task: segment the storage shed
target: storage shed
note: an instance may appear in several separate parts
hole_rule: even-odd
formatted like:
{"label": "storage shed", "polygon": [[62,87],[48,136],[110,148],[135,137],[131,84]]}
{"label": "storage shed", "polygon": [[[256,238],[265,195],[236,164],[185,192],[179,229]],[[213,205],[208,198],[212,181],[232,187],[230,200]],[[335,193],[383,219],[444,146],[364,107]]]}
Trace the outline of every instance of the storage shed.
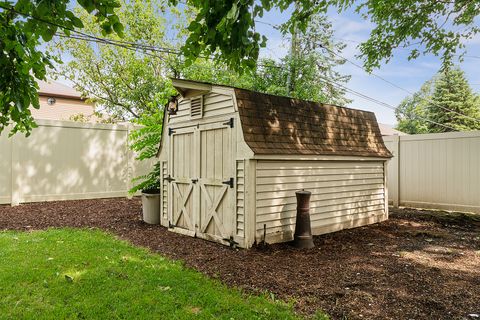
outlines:
{"label": "storage shed", "polygon": [[177,111],[165,113],[162,139],[158,153],[161,169],[162,192],[160,210],[161,224],[176,232],[247,248],[262,241],[272,243],[292,240],[295,226],[296,208],[295,191],[303,189],[311,191],[311,218],[312,232],[316,235],[379,222],[388,219],[388,205],[386,181],[386,163],[391,155],[385,146],[374,114],[370,112],[265,94],[224,86],[177,79],[172,82],[179,93]]}

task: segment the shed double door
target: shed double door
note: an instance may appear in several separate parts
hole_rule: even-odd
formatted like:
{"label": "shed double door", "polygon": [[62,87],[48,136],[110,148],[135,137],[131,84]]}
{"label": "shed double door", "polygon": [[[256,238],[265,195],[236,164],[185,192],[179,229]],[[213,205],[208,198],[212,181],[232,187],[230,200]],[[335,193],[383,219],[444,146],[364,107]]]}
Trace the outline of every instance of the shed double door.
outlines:
{"label": "shed double door", "polygon": [[234,204],[234,183],[233,131],[227,123],[223,121],[218,123],[213,123],[187,128],[173,129],[170,146],[171,179],[170,188],[170,214],[169,219],[171,229],[177,232],[216,241],[223,242],[233,236],[235,211]]}

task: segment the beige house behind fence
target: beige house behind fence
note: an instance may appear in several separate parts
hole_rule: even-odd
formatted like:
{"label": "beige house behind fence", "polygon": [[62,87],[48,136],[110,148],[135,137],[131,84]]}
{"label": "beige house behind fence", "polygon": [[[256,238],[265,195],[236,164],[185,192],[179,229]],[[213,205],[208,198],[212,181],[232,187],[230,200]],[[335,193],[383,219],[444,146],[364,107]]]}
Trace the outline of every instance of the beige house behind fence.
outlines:
{"label": "beige house behind fence", "polygon": [[388,201],[386,183],[386,166],[391,154],[385,146],[374,114],[369,112],[270,95],[229,87],[176,79],[172,82],[180,94],[177,113],[165,115],[159,157],[161,168],[162,190],[160,214],[161,224],[176,232],[247,248],[262,241],[270,243],[292,240],[295,226],[296,208],[295,191],[303,189],[311,192],[311,221],[313,234],[321,234],[383,221],[388,218]]}
{"label": "beige house behind fence", "polygon": [[404,136],[409,134],[400,131],[396,129],[391,125],[380,123],[378,123],[379,128],[382,136],[391,136],[395,135]]}
{"label": "beige house behind fence", "polygon": [[32,116],[36,119],[59,120],[70,120],[71,116],[82,114],[88,117],[94,113],[95,109],[93,103],[86,103],[85,98],[81,96],[81,93],[70,87],[60,83],[52,81],[47,82],[43,81],[39,81],[39,98],[40,108],[38,109],[31,107]]}

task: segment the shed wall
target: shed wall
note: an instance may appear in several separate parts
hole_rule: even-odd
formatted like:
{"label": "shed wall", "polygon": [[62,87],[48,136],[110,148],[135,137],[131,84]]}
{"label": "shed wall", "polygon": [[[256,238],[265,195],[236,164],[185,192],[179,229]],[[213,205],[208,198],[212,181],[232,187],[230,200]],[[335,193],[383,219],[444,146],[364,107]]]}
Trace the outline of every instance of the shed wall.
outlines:
{"label": "shed wall", "polygon": [[[203,108],[202,117],[192,118],[190,112],[190,98],[184,98],[180,100],[177,115],[167,115],[165,123],[161,149],[159,156],[163,178],[170,176],[175,179],[172,183],[164,179],[160,210],[162,225],[168,226],[174,215],[178,215],[179,209],[179,198],[171,184],[178,184],[182,180],[191,184],[192,189],[186,210],[196,222],[195,230],[189,230],[197,236],[224,243],[223,239],[233,238],[240,247],[244,247],[245,227],[245,211],[244,207],[245,195],[244,178],[245,172],[243,158],[249,153],[244,151],[247,147],[243,139],[239,117],[235,109],[233,91],[224,89],[211,92],[203,95]],[[189,132],[194,142],[180,149],[176,147]],[[177,172],[174,168],[180,165],[193,166],[185,174]],[[223,191],[226,185],[222,182],[234,177],[234,186]],[[205,222],[213,212],[215,216],[207,228]],[[228,122],[232,117],[235,125],[230,128]],[[221,192],[225,192],[224,197],[218,201],[217,197]],[[172,231],[181,232],[181,226],[176,226]],[[225,234],[220,235],[219,225],[223,227]],[[187,195],[185,190],[180,190],[183,196]],[[167,134],[170,127],[173,131],[171,135]],[[194,183],[190,183],[193,179],[199,179]],[[237,159],[237,153],[241,158]]]}
{"label": "shed wall", "polygon": [[[235,111],[234,109],[232,95],[214,92],[207,93],[203,97],[203,115],[202,119],[218,116],[221,116],[229,114]],[[195,120],[190,117],[190,99],[186,98],[179,101],[179,105],[178,110],[176,115],[171,115],[169,118],[169,124],[172,124],[185,121],[192,122],[200,119],[195,119]]]}
{"label": "shed wall", "polygon": [[291,240],[294,232],[296,212],[296,202],[295,191],[303,189],[312,192],[310,208],[312,230],[314,234],[320,234],[381,221],[387,218],[385,203],[384,161],[276,161],[258,160],[256,167],[256,242],[263,241],[266,232],[266,241],[270,243]]}

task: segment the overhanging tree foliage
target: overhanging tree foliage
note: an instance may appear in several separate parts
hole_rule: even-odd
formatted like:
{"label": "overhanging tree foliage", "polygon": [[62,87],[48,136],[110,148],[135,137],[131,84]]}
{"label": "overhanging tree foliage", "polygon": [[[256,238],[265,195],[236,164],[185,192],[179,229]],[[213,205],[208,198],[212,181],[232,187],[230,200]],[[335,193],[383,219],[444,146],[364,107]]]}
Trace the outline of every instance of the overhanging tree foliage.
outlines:
{"label": "overhanging tree foliage", "polygon": [[[292,32],[297,29],[305,33],[313,15],[317,13],[326,13],[328,8],[333,7],[341,11],[353,8],[364,17],[376,24],[371,32],[369,40],[360,46],[361,56],[364,60],[366,69],[371,70],[392,57],[395,48],[419,45],[421,49],[412,47],[409,58],[416,58],[422,53],[431,53],[442,56],[444,61],[450,61],[457,50],[463,47],[465,41],[479,33],[480,29],[475,20],[480,13],[480,2],[461,0],[444,1],[430,0],[387,0],[383,1],[373,0],[272,0],[231,0],[227,1],[207,0],[190,0],[186,2],[197,9],[198,13],[189,26],[190,34],[183,49],[190,62],[201,54],[214,54],[232,67],[241,70],[247,67],[253,67],[258,57],[260,47],[265,46],[267,38],[255,31],[256,19],[260,19],[267,10],[278,9],[283,12],[290,8],[295,2],[295,7],[290,18],[281,28],[286,32]],[[169,0],[173,5],[177,5],[180,0]]]}
{"label": "overhanging tree foliage", "polygon": [[[46,1],[40,0],[20,0],[15,2],[9,1],[0,1],[0,134],[9,124],[13,124],[11,135],[19,131],[28,134],[35,125],[29,109],[32,106],[39,109],[36,79],[45,80],[46,68],[52,66],[53,57],[40,46],[42,40],[48,43],[59,29],[68,34],[71,30],[83,28],[83,23],[69,8],[69,0]],[[114,11],[118,4],[117,0],[79,0],[78,4],[89,14],[95,17],[95,21],[101,28],[104,34],[115,32],[122,34],[123,27]]]}
{"label": "overhanging tree foliage", "polygon": [[[330,52],[341,52],[346,45],[333,41],[333,30],[331,24],[324,16],[318,15],[314,16],[308,30],[308,35],[298,34],[294,46],[295,50],[281,60],[261,59],[257,68],[240,74],[215,59],[199,58],[189,65],[185,66],[185,57],[174,50],[185,40],[185,27],[191,19],[192,13],[186,9],[174,12],[175,24],[168,20],[168,25],[172,27],[167,37],[166,28],[167,18],[173,14],[162,11],[168,1],[144,1],[136,0],[122,2],[117,14],[125,26],[125,31],[121,39],[115,34],[107,36],[106,42],[99,42],[91,38],[83,39],[63,37],[57,38],[54,46],[56,55],[72,57],[69,62],[57,66],[57,74],[73,82],[78,90],[95,102],[111,117],[124,120],[136,119],[147,113],[155,113],[165,105],[169,97],[175,94],[168,77],[178,77],[240,87],[258,91],[316,101],[343,105],[348,102],[344,91],[331,84],[330,80],[343,84],[351,77],[340,74],[335,67],[346,62]],[[82,20],[85,32],[96,37],[101,37],[94,20],[79,8],[74,11]],[[116,45],[118,40],[118,44],[133,43],[141,47]],[[157,52],[162,48],[171,48],[170,52]]]}
{"label": "overhanging tree foliage", "polygon": [[[450,61],[458,49],[463,47],[464,41],[478,34],[480,30],[475,20],[480,12],[480,1],[456,0],[448,1],[426,0],[422,1],[408,0],[399,1],[356,0],[229,0],[225,1],[209,0],[188,0],[186,5],[195,8],[195,17],[188,27],[189,34],[182,50],[187,62],[191,64],[201,55],[213,55],[233,69],[244,71],[255,67],[260,48],[265,45],[267,39],[255,30],[255,20],[261,19],[264,13],[275,8],[285,12],[295,1],[296,6],[289,20],[282,28],[285,33],[296,31],[305,32],[313,16],[317,13],[325,13],[329,7],[334,7],[341,11],[354,8],[377,26],[372,30],[369,40],[359,47],[367,70],[377,67],[384,61],[388,61],[397,47],[411,47],[410,58],[415,58],[422,53],[441,54],[444,61]],[[45,68],[51,66],[52,56],[40,49],[40,41],[49,42],[58,29],[67,33],[74,28],[82,28],[81,20],[68,8],[69,0],[46,1],[42,0],[22,0],[16,1],[0,0],[0,66],[3,72],[0,76],[0,131],[10,123],[14,124],[13,132],[21,131],[28,133],[34,125],[28,106],[39,107],[35,79],[45,79]],[[105,35],[114,32],[121,34],[123,27],[114,11],[118,4],[117,0],[79,0],[78,3],[97,19]],[[180,0],[168,0],[171,7],[179,4]],[[422,48],[413,47],[414,43]]]}

